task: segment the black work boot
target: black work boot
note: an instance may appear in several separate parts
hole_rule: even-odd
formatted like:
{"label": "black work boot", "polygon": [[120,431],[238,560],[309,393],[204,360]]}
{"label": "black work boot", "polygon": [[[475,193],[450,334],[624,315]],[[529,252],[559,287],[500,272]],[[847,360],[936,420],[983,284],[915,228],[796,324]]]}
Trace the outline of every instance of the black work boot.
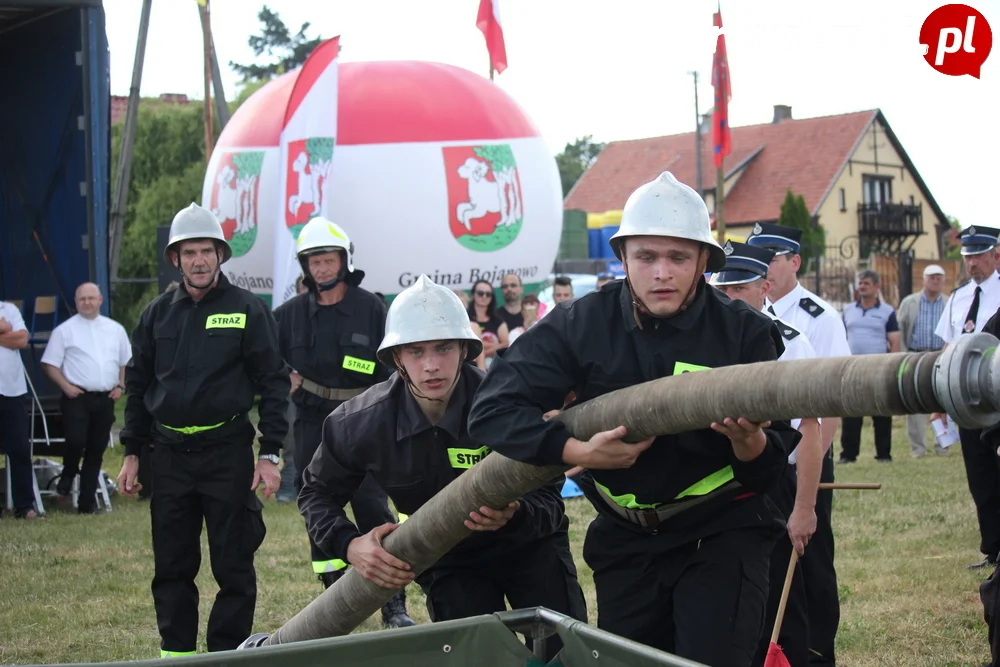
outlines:
{"label": "black work boot", "polygon": [[323,584],[325,589],[327,589],[339,580],[339,579],[343,574],[345,570],[338,570],[338,571],[319,573],[318,578]]}
{"label": "black work boot", "polygon": [[396,628],[413,626],[417,624],[408,616],[405,600],[405,590],[400,590],[397,594],[384,605],[381,610],[382,618],[385,625],[391,628]]}

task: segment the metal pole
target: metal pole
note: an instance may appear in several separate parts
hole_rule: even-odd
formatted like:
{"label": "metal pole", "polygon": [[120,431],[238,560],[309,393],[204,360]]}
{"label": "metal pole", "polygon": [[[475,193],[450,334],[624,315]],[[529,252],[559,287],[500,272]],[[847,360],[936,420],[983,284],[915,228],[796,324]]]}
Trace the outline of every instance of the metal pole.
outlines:
{"label": "metal pole", "polygon": [[702,172],[702,149],[701,122],[698,97],[698,75],[697,71],[691,71],[694,81],[694,96],[696,121],[695,142],[696,166],[696,184],[698,195],[704,198]]}
{"label": "metal pole", "polygon": [[210,160],[213,148],[214,136],[211,87],[212,83],[212,67],[209,5],[209,1],[205,0],[204,4],[199,6],[199,13],[201,19],[203,34],[204,68],[203,74],[204,84],[204,124],[205,146],[205,161],[207,166]]}
{"label": "metal pole", "polygon": [[152,0],[144,0],[141,12],[140,24],[133,69],[133,75],[123,131],[115,186],[114,203],[110,218],[109,230],[110,248],[110,273],[111,281],[117,281],[120,256],[120,252],[131,172],[133,148],[136,129],[138,108],[140,100],[139,94],[150,16]]}
{"label": "metal pole", "polygon": [[214,42],[214,38],[209,25],[209,35],[211,51],[212,75],[213,89],[215,100],[215,111],[220,127],[220,131],[225,128],[230,118],[230,114],[225,96],[217,54]]}

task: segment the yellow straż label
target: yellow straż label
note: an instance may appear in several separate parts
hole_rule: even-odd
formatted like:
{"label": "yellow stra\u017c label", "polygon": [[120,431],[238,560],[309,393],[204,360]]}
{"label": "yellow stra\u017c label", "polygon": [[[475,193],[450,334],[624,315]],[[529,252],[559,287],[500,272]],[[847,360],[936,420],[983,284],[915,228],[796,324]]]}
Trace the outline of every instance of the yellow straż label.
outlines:
{"label": "yellow stra\u017c label", "polygon": [[676,362],[673,371],[673,375],[676,375],[684,373],[706,370],[710,370],[710,367],[691,364],[683,362]]}
{"label": "yellow stra\u017c label", "polygon": [[488,447],[484,446],[474,450],[470,449],[452,448],[448,448],[448,455],[452,467],[456,469],[468,469],[483,459],[491,451]]}
{"label": "yellow stra\u017c label", "polygon": [[221,328],[225,328],[244,329],[246,325],[246,315],[243,313],[234,313],[232,314],[222,314],[210,315],[206,321],[206,329]]}
{"label": "yellow stra\u017c label", "polygon": [[375,361],[369,361],[345,355],[342,367],[345,369],[354,371],[370,375],[374,373],[375,369]]}

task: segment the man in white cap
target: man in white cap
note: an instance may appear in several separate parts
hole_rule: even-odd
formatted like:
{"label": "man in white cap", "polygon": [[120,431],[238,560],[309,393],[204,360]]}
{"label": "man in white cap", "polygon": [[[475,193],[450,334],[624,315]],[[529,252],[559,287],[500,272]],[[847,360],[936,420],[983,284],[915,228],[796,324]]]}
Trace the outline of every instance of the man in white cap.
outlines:
{"label": "man in white cap", "polygon": [[[923,289],[906,296],[901,302],[896,312],[900,331],[900,351],[917,352],[941,350],[944,346],[944,341],[935,333],[935,329],[942,315],[947,298],[942,294],[946,272],[939,264],[929,264],[923,271]],[[926,435],[928,415],[924,414],[907,415],[907,430],[911,448],[911,455],[915,458],[920,458],[926,455]],[[934,450],[937,455],[947,455],[948,451],[935,441]]]}
{"label": "man in white cap", "polygon": [[777,359],[784,350],[781,334],[773,320],[743,302],[731,300],[707,284],[703,273],[723,269],[726,255],[713,237],[707,208],[699,195],[667,172],[633,192],[626,202],[620,227],[610,243],[627,276],[547,314],[496,360],[480,386],[468,417],[471,438],[509,458],[535,465],[566,465],[587,468],[579,484],[599,513],[587,531],[583,555],[594,574],[601,629],[709,666],[750,667],[764,618],[770,555],[783,530],[780,513],[765,495],[785,473],[788,454],[801,438],[787,421],[760,424],[736,414],[704,429],[628,443],[624,424],[581,442],[560,421],[543,418],[546,412],[560,408],[571,390],[579,403],[625,387],[681,373]]}
{"label": "man in white cap", "polygon": [[[983,331],[986,324],[1000,307],[1000,276],[997,271],[1000,254],[997,249],[1000,229],[975,225],[962,230],[959,234],[964,265],[972,279],[954,290],[949,298],[935,331],[946,345],[958,340],[962,335]],[[1000,469],[995,448],[981,440],[982,430],[959,428],[961,448],[971,495],[975,503],[981,537],[980,550],[984,557],[982,561],[969,565],[970,570],[997,564],[1000,551]],[[947,419],[947,415],[935,414],[931,418]]]}

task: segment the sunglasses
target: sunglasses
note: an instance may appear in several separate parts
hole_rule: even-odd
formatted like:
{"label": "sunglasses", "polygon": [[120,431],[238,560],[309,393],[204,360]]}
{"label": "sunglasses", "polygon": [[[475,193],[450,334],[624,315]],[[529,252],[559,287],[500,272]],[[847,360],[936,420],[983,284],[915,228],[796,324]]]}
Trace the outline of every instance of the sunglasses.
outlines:
{"label": "sunglasses", "polygon": [[477,290],[473,293],[477,296],[490,296],[494,293],[490,291],[483,291]]}

